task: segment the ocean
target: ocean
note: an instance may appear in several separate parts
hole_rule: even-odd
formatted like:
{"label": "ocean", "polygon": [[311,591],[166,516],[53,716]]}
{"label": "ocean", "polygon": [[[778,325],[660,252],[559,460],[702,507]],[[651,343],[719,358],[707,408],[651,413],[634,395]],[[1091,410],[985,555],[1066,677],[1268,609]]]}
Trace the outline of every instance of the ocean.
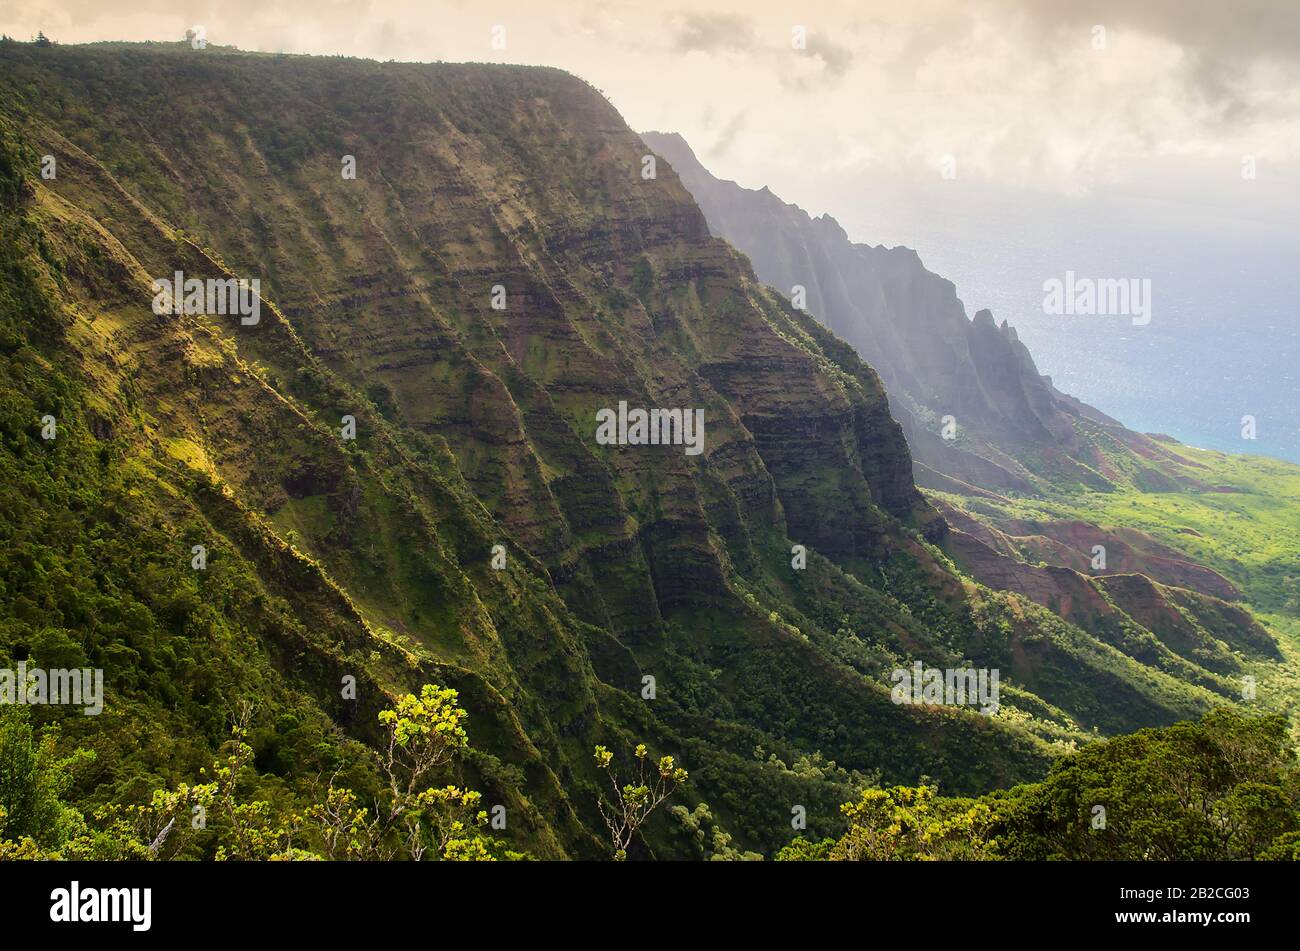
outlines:
{"label": "ocean", "polygon": [[[1300,221],[1216,214],[1214,209],[1126,196],[1106,201],[1057,198],[1031,202],[986,202],[965,212],[931,205],[895,205],[892,216],[866,218],[846,226],[855,241],[872,232],[890,231],[896,240],[867,239],[872,243],[903,244],[916,248],[929,269],[953,281],[969,315],[987,306],[998,321],[1009,319],[1043,371],[1063,391],[1084,400],[1136,430],[1165,433],[1193,446],[1300,460]],[[1044,313],[1044,281],[1065,281],[1068,270],[1078,278],[1151,280],[1151,318],[1145,326],[1136,326],[1130,316],[1069,316]],[[1254,417],[1254,439],[1243,438],[1243,417]]]}

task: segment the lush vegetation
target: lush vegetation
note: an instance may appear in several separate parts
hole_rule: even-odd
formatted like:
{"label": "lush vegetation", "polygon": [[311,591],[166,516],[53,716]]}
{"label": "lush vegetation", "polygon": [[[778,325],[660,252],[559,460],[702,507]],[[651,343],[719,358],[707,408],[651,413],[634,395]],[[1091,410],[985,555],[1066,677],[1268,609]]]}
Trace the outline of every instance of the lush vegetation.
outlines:
{"label": "lush vegetation", "polygon": [[1258,681],[1253,703],[1287,714],[1293,725],[1300,710],[1300,466],[1264,457],[1228,454],[1170,443],[1166,450],[1187,463],[1181,470],[1191,484],[1147,492],[1130,483],[1117,483],[1110,491],[1052,492],[1037,496],[968,497],[935,492],[938,497],[995,527],[1013,520],[1045,522],[1076,519],[1108,528],[1120,526],[1140,530],[1195,562],[1213,568],[1239,587],[1258,618],[1276,638],[1283,656],[1280,662],[1249,661],[1244,669]]}
{"label": "lush vegetation", "polygon": [[[1222,694],[1119,651],[1095,632],[962,575],[935,545],[937,519],[911,484],[909,456],[875,375],[839,340],[756,284],[733,251],[708,236],[690,202],[670,180],[636,185],[642,144],[594,91],[558,71],[283,58],[166,47],[0,47],[0,667],[102,668],[108,697],[99,717],[52,706],[5,712],[0,770],[7,854],[193,858],[756,858],[787,845],[793,808],[819,843],[880,810],[879,793],[900,785],[971,797],[1033,781],[1096,737],[1201,716]],[[710,449],[696,460],[675,452],[623,452],[593,442],[590,410],[622,397],[707,408]],[[262,323],[151,313],[149,277],[179,268],[199,275],[257,272],[265,278]],[[914,662],[1005,667],[999,711],[891,702],[888,672]],[[337,155],[351,151],[383,173],[342,180]],[[513,309],[504,315],[485,304],[494,281],[509,285]],[[58,178],[38,177],[47,150],[60,156]],[[918,793],[895,804],[916,811],[939,797]],[[344,412],[357,421],[357,439],[340,438]]]}
{"label": "lush vegetation", "polygon": [[[0,707],[0,858],[91,859],[339,860],[432,859],[486,861],[523,858],[492,833],[493,821],[478,792],[449,781],[469,746],[462,722],[467,716],[454,690],[425,685],[420,695],[406,695],[378,716],[385,733],[380,751],[367,751],[331,776],[318,791],[318,800],[301,803],[297,797],[258,798],[260,782],[248,736],[248,709],[235,724],[221,758],[203,771],[203,781],[154,790],[144,803],[108,803],[87,817],[64,800],[73,775],[95,761],[93,751],[79,748],[61,759],[56,755],[57,731],[48,730],[37,739],[26,708]],[[378,780],[364,787],[356,779]]]}
{"label": "lush vegetation", "polygon": [[1046,781],[972,799],[941,797],[933,786],[872,788],[841,808],[850,828],[838,839],[797,839],[776,857],[783,860],[1150,860],[1300,860],[1300,775],[1283,716],[1246,717],[1221,708],[1200,720],[1097,742],[1056,763]]}

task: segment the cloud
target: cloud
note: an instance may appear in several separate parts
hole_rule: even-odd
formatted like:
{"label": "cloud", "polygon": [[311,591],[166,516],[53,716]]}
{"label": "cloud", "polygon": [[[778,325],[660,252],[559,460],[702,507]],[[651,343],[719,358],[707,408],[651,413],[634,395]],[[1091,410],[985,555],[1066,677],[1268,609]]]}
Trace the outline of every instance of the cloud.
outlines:
{"label": "cloud", "polygon": [[1229,126],[1252,120],[1264,106],[1250,94],[1256,70],[1268,66],[1288,76],[1288,83],[1300,82],[1300,4],[1293,0],[1235,0],[1231,2],[1190,2],[1186,0],[1086,0],[1037,0],[1031,4],[1012,0],[993,0],[991,8],[1001,15],[1019,17],[1045,49],[1100,26],[1105,28],[1109,41],[1121,43],[1134,34],[1162,40],[1179,49],[1184,61],[1177,75],[1185,82],[1186,92],[1207,108],[1207,117]]}
{"label": "cloud", "polygon": [[724,125],[713,142],[706,150],[706,156],[712,159],[716,159],[725,155],[731,148],[748,123],[748,115],[746,110],[741,110],[733,115]]}
{"label": "cloud", "polygon": [[839,45],[825,38],[818,38],[810,46],[809,52],[815,57],[821,60],[825,67],[827,74],[836,78],[842,77],[851,67],[854,61],[854,53],[850,48]]}
{"label": "cloud", "polygon": [[1294,62],[1300,59],[1300,5],[1293,0],[1234,0],[1230,2],[1190,2],[1186,0],[1144,0],[1140,4],[1125,0],[1036,0],[1030,4],[1019,0],[996,0],[993,6],[1007,13],[1019,13],[1045,33],[1101,25],[1112,31],[1128,29],[1163,38],[1200,57],[1215,58],[1240,62],[1262,59]]}
{"label": "cloud", "polygon": [[808,37],[806,50],[786,51],[777,50],[773,62],[780,84],[789,91],[802,94],[818,90],[844,77],[854,64],[855,57],[852,49],[834,42],[822,35],[815,34]]}
{"label": "cloud", "polygon": [[744,16],[728,14],[690,14],[675,16],[671,22],[673,31],[672,47],[680,52],[696,51],[710,53],[729,51],[750,51],[756,48],[757,41],[752,23]]}
{"label": "cloud", "polygon": [[[1256,155],[1264,166],[1280,170],[1300,162],[1300,0],[911,0],[806,0],[795,7],[778,0],[698,0],[656,7],[633,0],[495,0],[490,18],[468,0],[445,0],[434,19],[420,0],[47,0],[21,4],[0,0],[0,31],[26,38],[41,29],[60,42],[118,39],[179,39],[190,24],[204,24],[212,44],[415,60],[498,61],[558,66],[605,90],[632,127],[677,127],[729,176],[762,185],[773,173],[797,182],[825,171],[888,173],[926,181],[935,174],[935,156],[953,155],[959,167],[956,189],[975,181],[1080,194],[1130,173],[1187,161],[1202,162],[1208,188],[1237,188],[1242,155]],[[489,47],[488,24],[509,28],[509,49],[498,52]],[[1093,49],[1091,31],[1096,24],[1107,28],[1106,50]],[[791,29],[806,27],[807,49],[791,49]]]}

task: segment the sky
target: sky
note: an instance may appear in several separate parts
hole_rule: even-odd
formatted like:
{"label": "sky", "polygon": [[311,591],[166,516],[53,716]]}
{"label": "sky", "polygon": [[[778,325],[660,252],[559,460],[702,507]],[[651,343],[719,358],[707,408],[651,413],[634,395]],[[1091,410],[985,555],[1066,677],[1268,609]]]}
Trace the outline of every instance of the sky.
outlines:
{"label": "sky", "polygon": [[[615,0],[408,2],[404,0],[132,0],[0,0],[0,31],[24,40],[40,29],[57,41],[180,39],[187,27],[202,25],[211,43],[270,51],[332,53],[398,60],[498,61],[553,65],[578,74],[606,92],[634,128],[682,132],[714,172],[752,187],[764,184],[817,212],[829,199],[809,184],[814,178],[829,186],[861,175],[927,185],[949,168],[945,181],[1011,187],[1081,197],[1136,181],[1213,196],[1232,193],[1247,155],[1264,178],[1300,159],[1300,4],[1293,0],[931,0],[774,3],[769,0],[646,3]],[[493,48],[493,27],[504,27],[504,49]]]}
{"label": "sky", "polygon": [[[663,0],[654,4],[621,0],[455,0],[441,4],[397,0],[0,0],[0,32],[25,40],[40,30],[58,42],[181,39],[187,28],[202,26],[210,43],[271,52],[339,54],[411,61],[481,61],[552,65],[579,75],[606,93],[634,130],[679,131],[714,175],[754,188],[764,186],[813,214],[832,213],[856,242],[916,247],[931,268],[954,280],[970,312],[988,305],[1019,328],[1047,373],[1066,374],[1081,396],[1107,409],[1106,393],[1131,383],[1134,367],[1120,360],[1105,380],[1087,376],[1106,340],[1045,319],[1038,304],[1043,279],[1088,266],[1100,276],[1159,277],[1156,302],[1184,302],[1158,311],[1151,340],[1133,339],[1142,348],[1168,330],[1168,348],[1196,338],[1212,358],[1216,339],[1201,325],[1218,319],[1257,325],[1243,344],[1270,356],[1269,379],[1285,372],[1290,392],[1300,390],[1292,370],[1300,286],[1274,280],[1280,268],[1295,272],[1300,244],[1300,0],[799,0]],[[1300,429],[1292,422],[1289,456],[1300,458]],[[1126,407],[1125,421],[1141,426],[1141,408]],[[1189,381],[1202,357],[1186,355]],[[1140,356],[1139,370],[1169,356]]]}

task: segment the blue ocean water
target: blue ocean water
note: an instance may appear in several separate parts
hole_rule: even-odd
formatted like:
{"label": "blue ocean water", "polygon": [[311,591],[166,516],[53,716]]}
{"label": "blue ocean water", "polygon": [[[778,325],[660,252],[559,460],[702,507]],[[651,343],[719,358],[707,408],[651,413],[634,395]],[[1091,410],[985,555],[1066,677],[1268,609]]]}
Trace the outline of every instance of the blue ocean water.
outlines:
{"label": "blue ocean water", "polygon": [[[1030,209],[1013,205],[981,209],[979,216],[918,219],[907,229],[927,268],[953,281],[970,315],[984,306],[1013,325],[1040,367],[1062,390],[1092,404],[1135,430],[1165,433],[1191,445],[1233,452],[1268,455],[1300,463],[1300,228],[1260,220],[1218,219],[1198,209],[1174,211],[1127,201],[1103,205],[1080,203]],[[1078,277],[1151,279],[1151,322],[1137,327],[1128,316],[1061,316],[1043,313],[1044,280],[1064,279],[1067,269]],[[1254,416],[1256,439],[1243,439],[1242,418]]]}

